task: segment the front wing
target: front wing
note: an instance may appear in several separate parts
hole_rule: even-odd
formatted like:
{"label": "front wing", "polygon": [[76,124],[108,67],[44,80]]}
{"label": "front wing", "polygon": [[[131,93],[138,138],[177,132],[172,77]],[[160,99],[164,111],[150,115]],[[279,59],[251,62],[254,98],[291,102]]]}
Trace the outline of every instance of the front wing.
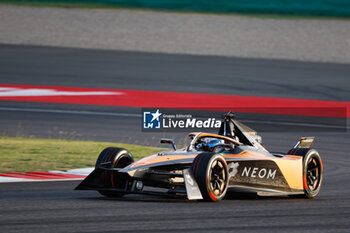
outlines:
{"label": "front wing", "polygon": [[161,195],[177,197],[187,197],[189,200],[202,199],[202,196],[199,190],[198,186],[189,168],[182,170],[182,173],[166,172],[146,172],[132,176],[124,172],[120,172],[120,169],[114,168],[108,168],[98,167],[82,181],[75,189],[78,190],[89,190],[108,191],[112,191],[127,194],[140,194]]}

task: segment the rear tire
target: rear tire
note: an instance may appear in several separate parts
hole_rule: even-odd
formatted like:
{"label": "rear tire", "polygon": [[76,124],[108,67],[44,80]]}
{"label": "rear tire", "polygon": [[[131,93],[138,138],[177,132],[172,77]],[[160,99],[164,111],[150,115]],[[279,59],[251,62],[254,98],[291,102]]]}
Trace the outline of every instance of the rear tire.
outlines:
{"label": "rear tire", "polygon": [[218,201],[224,198],[228,188],[228,171],[227,164],[225,160],[221,155],[213,153],[202,153],[197,155],[192,164],[192,172],[197,182],[203,198],[206,201]]}
{"label": "rear tire", "polygon": [[304,194],[298,195],[290,195],[299,198],[309,198],[307,199],[314,198],[320,192],[323,176],[323,166],[321,158],[319,154],[315,149],[303,148],[296,149],[292,149],[287,153],[292,155],[303,156],[303,172],[302,176],[303,182],[303,188]]}
{"label": "rear tire", "polygon": [[313,198],[320,192],[323,176],[323,167],[321,158],[319,154],[316,150],[312,149],[307,152],[303,159],[303,181],[304,193],[303,197],[306,198]]}
{"label": "rear tire", "polygon": [[[127,150],[123,148],[108,147],[101,152],[96,162],[95,168],[99,167],[102,164],[107,163],[109,163],[104,166],[107,168],[123,168],[129,165],[134,162],[133,158],[130,152]],[[113,187],[113,181],[111,176],[111,172],[105,171],[104,172],[101,177],[106,188],[107,187]],[[99,193],[107,197],[122,197],[124,194],[120,192],[114,191],[98,190]]]}

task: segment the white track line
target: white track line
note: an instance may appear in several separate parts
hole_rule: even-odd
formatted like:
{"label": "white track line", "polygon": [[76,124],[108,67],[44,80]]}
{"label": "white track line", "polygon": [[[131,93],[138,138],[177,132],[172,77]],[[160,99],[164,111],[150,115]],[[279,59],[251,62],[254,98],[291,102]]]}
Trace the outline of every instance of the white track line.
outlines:
{"label": "white track line", "polygon": [[[29,179],[12,177],[0,176],[0,183],[22,182],[30,182],[49,181],[67,181],[78,180],[82,180],[85,178],[72,178],[52,179]],[[95,168],[82,168],[78,169],[74,169],[66,171],[50,171],[50,173],[68,174],[71,175],[79,175],[86,176],[90,174],[94,169]]]}
{"label": "white track line", "polygon": [[60,179],[26,179],[22,178],[6,177],[0,176],[0,183],[5,183],[22,182],[36,182],[59,181],[71,181],[78,180],[82,180],[85,178],[78,178]]}
{"label": "white track line", "polygon": [[90,174],[94,169],[93,167],[90,168],[86,168],[74,169],[66,171],[50,171],[50,173],[69,174],[70,175],[84,175],[86,176]]}

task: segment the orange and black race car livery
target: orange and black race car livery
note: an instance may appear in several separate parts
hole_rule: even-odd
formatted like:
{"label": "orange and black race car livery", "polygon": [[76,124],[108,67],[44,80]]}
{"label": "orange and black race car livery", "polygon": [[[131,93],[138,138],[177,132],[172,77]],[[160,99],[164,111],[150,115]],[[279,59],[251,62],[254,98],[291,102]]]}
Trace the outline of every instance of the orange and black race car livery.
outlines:
{"label": "orange and black race car livery", "polygon": [[202,199],[209,201],[217,201],[224,198],[228,190],[239,192],[252,192],[262,196],[276,196],[280,195],[301,196],[308,198],[313,198],[320,192],[323,174],[323,167],[321,158],[318,152],[311,148],[314,137],[302,137],[293,148],[286,153],[271,153],[263,147],[261,138],[256,132],[240,122],[234,119],[234,114],[230,112],[222,116],[223,120],[218,134],[205,133],[199,132],[189,134],[191,141],[187,147],[177,150],[174,142],[170,139],[161,139],[161,143],[172,144],[174,149],[170,151],[161,152],[147,156],[135,162],[130,152],[126,149],[109,147],[102,151],[97,160],[95,170],[75,188],[79,190],[96,190],[106,197],[121,197],[126,194],[135,193],[164,195],[187,198],[191,200]]}

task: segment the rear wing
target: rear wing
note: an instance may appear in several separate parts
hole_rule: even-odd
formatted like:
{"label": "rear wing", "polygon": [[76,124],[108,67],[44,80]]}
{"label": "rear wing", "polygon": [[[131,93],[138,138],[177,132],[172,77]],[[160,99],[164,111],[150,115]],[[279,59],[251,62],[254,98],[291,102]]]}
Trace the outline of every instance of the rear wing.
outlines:
{"label": "rear wing", "polygon": [[301,137],[300,139],[293,148],[295,149],[298,148],[311,148],[314,141],[315,137]]}

